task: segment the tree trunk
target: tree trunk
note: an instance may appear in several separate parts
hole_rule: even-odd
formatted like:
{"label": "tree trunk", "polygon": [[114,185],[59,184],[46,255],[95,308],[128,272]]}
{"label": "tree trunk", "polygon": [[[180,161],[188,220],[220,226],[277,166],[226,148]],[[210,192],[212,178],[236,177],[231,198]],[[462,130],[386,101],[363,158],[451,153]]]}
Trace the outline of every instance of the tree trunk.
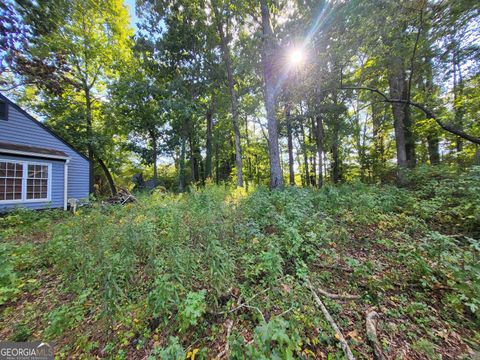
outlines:
{"label": "tree trunk", "polygon": [[190,133],[189,139],[190,157],[191,180],[191,183],[196,183],[197,179],[197,169],[194,151],[194,146],[193,133]]}
{"label": "tree trunk", "polygon": [[212,144],[213,122],[213,102],[214,100],[212,98],[212,106],[207,110],[206,117],[207,123],[206,144],[206,148],[205,171],[205,177],[207,178],[211,178],[212,176]]}
{"label": "tree trunk", "polygon": [[[394,121],[394,130],[396,143],[397,163],[398,167],[397,178],[399,185],[405,185],[407,181],[405,171],[408,166],[405,132],[405,119],[407,115],[407,104],[401,103],[392,103],[392,109]],[[407,92],[407,88],[405,78],[405,71],[402,59],[398,57],[393,57],[390,62],[389,69],[389,85],[390,97],[393,99],[404,99]]]}
{"label": "tree trunk", "polygon": [[285,115],[287,132],[288,154],[289,177],[289,182],[291,186],[295,185],[294,163],[293,148],[293,144],[292,125],[291,120],[290,105],[286,103],[285,108]]}
{"label": "tree trunk", "polygon": [[323,120],[321,115],[317,115],[316,118],[315,137],[316,141],[316,145],[318,160],[318,180],[317,185],[320,189],[323,185],[323,151],[324,135]]}
{"label": "tree trunk", "polygon": [[238,117],[238,103],[233,74],[232,64],[230,50],[224,29],[223,14],[219,14],[217,4],[214,4],[213,8],[217,25],[218,34],[219,34],[223,60],[225,64],[230,96],[231,100],[232,122],[235,140],[235,159],[237,179],[237,186],[243,187],[242,162],[242,154],[241,141]]}
{"label": "tree trunk", "polygon": [[[459,130],[463,130],[464,109],[462,105],[460,100],[463,95],[463,80],[460,66],[458,60],[458,55],[455,49],[453,56],[453,83],[454,105],[454,110],[455,124]],[[456,142],[456,148],[457,152],[461,152],[463,149],[463,140],[461,137],[457,137]],[[461,160],[458,161],[461,163]]]}
{"label": "tree trunk", "polygon": [[[333,184],[339,183],[341,179],[341,169],[339,149],[340,145],[339,143],[340,119],[338,118],[333,120],[332,129],[332,144],[331,148],[332,158],[332,167],[331,165],[332,172],[331,176]],[[333,95],[333,99],[335,107],[337,107],[338,94],[335,92]]]}
{"label": "tree trunk", "polygon": [[[247,192],[248,191],[249,181],[251,181],[252,177],[252,167],[251,154],[247,153],[247,175],[245,179],[245,184]],[[247,149],[250,149],[249,131],[248,124],[249,124],[248,120],[248,116],[246,116],[245,119],[245,136]]]}
{"label": "tree trunk", "polygon": [[[310,181],[311,185],[316,187],[316,159],[315,152],[311,152],[310,155]],[[309,129],[309,137],[308,135],[309,140],[309,144],[312,144],[313,140],[312,138],[312,134],[314,134],[315,130],[314,118],[312,116],[311,121],[311,126]]]}
{"label": "tree trunk", "polygon": [[381,109],[378,103],[372,101],[371,108],[372,113],[373,135],[373,140],[374,144],[372,158],[372,171],[374,179],[378,177],[379,180],[382,181],[383,170],[385,165],[385,154],[384,135],[382,129],[382,120]]}
{"label": "tree trunk", "polygon": [[84,88],[86,107],[86,117],[87,129],[86,127],[87,133],[87,144],[88,158],[91,164],[91,168],[89,180],[89,189],[90,193],[95,194],[94,183],[94,150],[93,146],[92,113],[92,107],[91,109],[92,104],[90,90],[86,84]]}
{"label": "tree trunk", "polygon": [[157,137],[154,130],[150,130],[149,132],[151,143],[152,149],[152,153],[153,173],[153,178],[155,186],[157,185],[158,181],[158,175],[157,162],[158,154]]}
{"label": "tree trunk", "polygon": [[[429,159],[431,165],[437,165],[440,163],[439,142],[439,137],[437,133],[436,129],[430,129],[427,135],[427,144]],[[426,102],[431,106],[433,102],[432,100],[434,92],[432,61],[430,57],[426,57],[425,62],[426,73],[425,80],[425,85],[424,89]]]}
{"label": "tree trunk", "polygon": [[186,147],[186,142],[185,138],[181,138],[181,148],[179,162],[179,192],[184,192],[185,190],[185,167]]}
{"label": "tree trunk", "polygon": [[439,146],[439,141],[438,136],[434,135],[428,135],[427,138],[427,145],[429,156],[429,160],[431,165],[437,165],[440,163]]}
{"label": "tree trunk", "polygon": [[218,186],[220,180],[219,175],[219,156],[218,147],[218,143],[219,142],[215,141],[215,182]]}
{"label": "tree trunk", "polygon": [[269,147],[270,173],[270,189],[274,189],[283,188],[284,184],[280,161],[278,139],[278,126],[275,111],[276,100],[275,87],[275,81],[273,61],[274,55],[274,46],[273,31],[271,26],[269,10],[267,0],[260,0],[262,20],[263,40],[263,50],[262,54],[264,79],[265,89],[264,88],[265,103],[268,125]]}
{"label": "tree trunk", "polygon": [[338,121],[334,121],[332,129],[332,145],[331,149],[332,157],[332,172],[331,177],[334,184],[340,182],[340,176],[341,178],[340,169],[339,144],[339,134]]}
{"label": "tree trunk", "polygon": [[302,149],[304,164],[304,168],[305,186],[309,186],[310,184],[310,178],[309,174],[310,174],[309,170],[308,153],[307,151],[306,136],[303,121],[300,121],[300,129],[302,137]]}
{"label": "tree trunk", "polygon": [[97,160],[103,170],[109,184],[110,189],[113,196],[116,195],[117,192],[115,184],[112,176],[106,165],[101,158],[97,157]]}
{"label": "tree trunk", "polygon": [[195,140],[195,136],[193,133],[190,138],[191,161],[192,177],[191,181],[194,183],[200,182],[202,178],[201,175],[200,171],[201,155],[198,145]]}

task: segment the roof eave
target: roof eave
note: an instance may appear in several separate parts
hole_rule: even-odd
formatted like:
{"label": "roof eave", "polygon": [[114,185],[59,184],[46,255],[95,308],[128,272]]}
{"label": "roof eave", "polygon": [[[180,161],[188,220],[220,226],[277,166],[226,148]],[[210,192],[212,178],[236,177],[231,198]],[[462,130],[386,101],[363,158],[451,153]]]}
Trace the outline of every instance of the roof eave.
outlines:
{"label": "roof eave", "polygon": [[35,157],[45,158],[57,160],[61,160],[66,161],[72,159],[70,158],[72,157],[49,154],[33,152],[15,150],[0,148],[0,153],[14,155],[20,156]]}

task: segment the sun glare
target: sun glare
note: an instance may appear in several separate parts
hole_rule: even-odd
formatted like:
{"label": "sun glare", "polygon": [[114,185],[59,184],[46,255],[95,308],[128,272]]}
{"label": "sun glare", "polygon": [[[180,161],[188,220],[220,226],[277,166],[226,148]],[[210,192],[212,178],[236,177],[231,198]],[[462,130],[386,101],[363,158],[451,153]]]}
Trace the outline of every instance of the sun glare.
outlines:
{"label": "sun glare", "polygon": [[304,52],[300,49],[292,49],[289,53],[289,60],[290,64],[294,65],[298,65],[304,61]]}

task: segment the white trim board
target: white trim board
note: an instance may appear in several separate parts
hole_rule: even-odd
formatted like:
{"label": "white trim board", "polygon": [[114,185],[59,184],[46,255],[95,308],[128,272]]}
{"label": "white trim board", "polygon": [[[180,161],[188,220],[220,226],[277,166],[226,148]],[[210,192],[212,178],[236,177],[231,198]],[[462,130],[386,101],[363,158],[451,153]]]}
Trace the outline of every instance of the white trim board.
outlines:
{"label": "white trim board", "polygon": [[0,152],[7,154],[23,156],[35,157],[39,157],[52,159],[63,160],[69,160],[70,158],[71,157],[58,155],[46,154],[42,153],[30,152],[0,148]]}

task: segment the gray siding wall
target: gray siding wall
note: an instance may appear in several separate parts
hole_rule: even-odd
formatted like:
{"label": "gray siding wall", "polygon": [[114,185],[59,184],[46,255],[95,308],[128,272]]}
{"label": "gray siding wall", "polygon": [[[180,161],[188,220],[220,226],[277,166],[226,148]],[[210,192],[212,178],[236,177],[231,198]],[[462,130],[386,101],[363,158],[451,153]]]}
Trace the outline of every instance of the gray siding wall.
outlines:
{"label": "gray siding wall", "polygon": [[39,163],[52,164],[51,174],[52,172],[51,187],[51,202],[46,202],[42,201],[36,202],[8,204],[0,204],[0,213],[13,209],[21,207],[25,208],[34,209],[57,208],[62,208],[64,204],[63,200],[64,194],[64,161],[51,160],[7,155],[0,154],[1,159],[25,161],[30,161]]}
{"label": "gray siding wall", "polygon": [[[89,197],[89,171],[90,165],[88,160],[83,157],[69,146],[51,134],[35,122],[28,118],[15,107],[9,104],[8,115],[8,121],[0,120],[0,141],[26,145],[56,149],[64,152],[71,157],[68,176],[68,198],[82,199]],[[63,193],[63,182],[62,184],[62,195]],[[63,178],[63,172],[61,177]]]}

